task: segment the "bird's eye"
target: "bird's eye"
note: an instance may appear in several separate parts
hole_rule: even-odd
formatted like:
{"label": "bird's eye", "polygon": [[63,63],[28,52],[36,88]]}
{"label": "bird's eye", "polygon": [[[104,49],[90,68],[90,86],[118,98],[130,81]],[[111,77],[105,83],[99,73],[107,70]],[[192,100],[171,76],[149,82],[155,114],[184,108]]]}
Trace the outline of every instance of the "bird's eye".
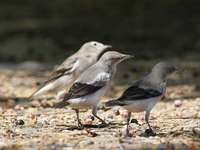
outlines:
{"label": "bird's eye", "polygon": [[120,60],[120,57],[117,57],[116,60]]}
{"label": "bird's eye", "polygon": [[171,71],[172,73],[175,69],[173,66],[171,69]]}
{"label": "bird's eye", "polygon": [[97,43],[92,44],[95,46],[97,46]]}

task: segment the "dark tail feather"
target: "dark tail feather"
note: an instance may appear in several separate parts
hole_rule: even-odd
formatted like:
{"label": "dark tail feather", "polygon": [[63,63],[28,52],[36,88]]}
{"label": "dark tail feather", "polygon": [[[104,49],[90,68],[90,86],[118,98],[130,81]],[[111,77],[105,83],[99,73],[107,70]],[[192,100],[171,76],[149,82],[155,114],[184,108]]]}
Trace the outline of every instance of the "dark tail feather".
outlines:
{"label": "dark tail feather", "polygon": [[111,100],[105,103],[105,107],[118,106],[122,106],[120,105],[118,100]]}
{"label": "dark tail feather", "polygon": [[52,108],[63,108],[65,106],[70,105],[68,104],[70,103],[66,102],[60,101],[62,102],[59,102],[53,105]]}

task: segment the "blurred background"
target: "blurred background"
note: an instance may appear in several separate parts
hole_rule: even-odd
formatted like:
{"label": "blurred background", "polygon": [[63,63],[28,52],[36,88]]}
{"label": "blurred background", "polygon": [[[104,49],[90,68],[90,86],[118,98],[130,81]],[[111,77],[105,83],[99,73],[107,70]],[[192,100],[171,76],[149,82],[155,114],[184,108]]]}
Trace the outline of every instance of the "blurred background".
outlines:
{"label": "blurred background", "polygon": [[[31,92],[26,92],[20,89],[22,95],[28,96],[42,84],[46,81],[52,70],[54,68],[68,57],[74,53],[85,43],[89,41],[96,41],[114,46],[109,50],[113,50],[133,55],[136,57],[120,63],[111,88],[115,85],[130,85],[139,79],[148,74],[154,65],[161,61],[165,61],[186,69],[187,72],[174,75],[169,78],[168,83],[169,86],[184,85],[190,85],[199,91],[200,75],[199,67],[200,63],[200,1],[198,0],[136,0],[101,0],[97,1],[91,0],[58,0],[54,1],[30,0],[0,0],[0,78],[4,83],[0,84],[4,95],[8,91],[12,91],[10,95],[15,91],[15,95],[19,95],[15,88],[23,87],[27,90],[33,88]],[[7,90],[4,89],[9,86],[14,87]],[[5,85],[4,81],[8,81],[9,85]],[[26,70],[21,72],[18,70]],[[115,92],[110,93],[115,94]]]}
{"label": "blurred background", "polygon": [[144,0],[102,0],[98,1],[90,0],[58,0],[54,1],[28,0],[1,0],[0,5],[0,63],[11,62],[17,63],[27,61],[35,61],[49,63],[61,63],[63,60],[76,51],[86,42],[94,40],[107,44],[113,45],[112,50],[135,55],[135,60],[146,60],[155,58],[172,59],[179,59],[193,61],[199,60],[200,55],[200,8],[200,1],[196,0]]}

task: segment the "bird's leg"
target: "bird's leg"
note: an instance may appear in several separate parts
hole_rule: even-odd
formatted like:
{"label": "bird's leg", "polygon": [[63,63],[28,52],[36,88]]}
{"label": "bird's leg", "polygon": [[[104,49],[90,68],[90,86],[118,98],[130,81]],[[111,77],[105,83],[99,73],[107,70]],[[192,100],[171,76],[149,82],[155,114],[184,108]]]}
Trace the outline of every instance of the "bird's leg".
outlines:
{"label": "bird's leg", "polygon": [[151,132],[151,135],[154,136],[157,134],[155,133],[154,133],[149,123],[149,119],[150,111],[146,111],[145,118],[145,120],[147,123]]}
{"label": "bird's leg", "polygon": [[126,132],[127,136],[131,136],[133,135],[129,134],[129,128],[128,130],[130,118],[131,116],[131,112],[128,112],[127,121],[127,128]]}
{"label": "bird's leg", "polygon": [[75,110],[77,116],[78,124],[79,126],[83,126],[79,118],[79,111],[80,110],[76,109]]}
{"label": "bird's leg", "polygon": [[98,119],[101,121],[104,126],[108,126],[108,125],[104,120],[97,116],[97,106],[93,106],[92,114]]}

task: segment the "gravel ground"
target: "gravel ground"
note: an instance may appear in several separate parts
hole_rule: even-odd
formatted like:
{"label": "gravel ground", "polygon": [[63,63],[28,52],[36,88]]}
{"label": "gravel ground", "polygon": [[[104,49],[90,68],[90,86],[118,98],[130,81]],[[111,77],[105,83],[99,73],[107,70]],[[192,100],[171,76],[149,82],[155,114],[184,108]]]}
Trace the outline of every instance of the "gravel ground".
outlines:
{"label": "gravel ground", "polygon": [[[138,123],[130,123],[130,132],[134,137],[126,137],[126,118],[122,117],[122,113],[127,111],[122,108],[118,108],[104,109],[103,102],[120,96],[126,88],[140,78],[147,74],[150,70],[159,60],[149,61],[137,61],[131,60],[125,62],[118,66],[118,71],[110,88],[103,98],[98,108],[98,114],[108,122],[110,127],[101,128],[97,126],[100,122],[96,119],[84,129],[77,126],[76,115],[74,111],[67,107],[63,109],[55,110],[50,108],[56,101],[53,95],[46,95],[33,100],[27,101],[26,98],[44,82],[51,71],[49,70],[44,70],[46,64],[39,64],[39,71],[36,64],[35,69],[20,68],[23,64],[16,65],[12,64],[0,64],[1,73],[0,74],[0,149],[22,149],[27,150],[42,149],[54,149],[59,150],[82,149],[133,149],[137,150],[150,149],[178,149],[182,150],[189,149],[198,149],[200,138],[200,124],[199,120],[200,112],[200,95],[199,78],[200,74],[198,70],[199,62],[183,62],[180,60],[170,62],[176,65],[187,69],[187,72],[173,75],[168,79],[168,87],[165,96],[152,110],[150,116],[150,123],[153,129],[158,134],[155,136],[149,136],[145,131],[148,127],[144,120],[144,112],[140,113],[132,113],[131,119],[137,119]],[[86,110],[81,110],[80,117],[83,124],[91,113],[91,109]],[[24,120],[24,125],[16,125],[14,118],[19,121]],[[119,110],[120,114],[116,115],[114,110]]]}

